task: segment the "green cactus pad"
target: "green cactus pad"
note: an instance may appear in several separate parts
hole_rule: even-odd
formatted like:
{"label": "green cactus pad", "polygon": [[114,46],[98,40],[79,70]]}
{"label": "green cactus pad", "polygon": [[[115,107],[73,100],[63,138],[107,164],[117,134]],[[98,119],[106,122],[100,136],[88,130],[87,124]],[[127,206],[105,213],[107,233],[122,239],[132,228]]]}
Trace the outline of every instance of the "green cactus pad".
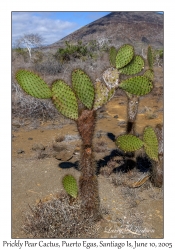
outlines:
{"label": "green cactus pad", "polygon": [[93,84],[91,80],[87,74],[83,71],[81,69],[77,69],[72,72],[72,84],[75,91],[77,95],[80,100],[88,109],[92,109],[93,104],[94,100],[95,93]]}
{"label": "green cactus pad", "polygon": [[153,86],[152,82],[146,77],[144,76],[136,76],[131,78],[130,78],[123,81],[119,84],[119,87],[129,93],[132,94],[139,96],[145,95],[149,93],[152,90]]}
{"label": "green cactus pad", "polygon": [[119,70],[120,72],[120,73],[128,75],[131,75],[139,73],[144,67],[144,61],[142,57],[138,55],[136,55],[129,64],[128,64],[124,67]]}
{"label": "green cactus pad", "polygon": [[34,73],[30,71],[22,69],[21,69],[17,71],[16,75],[16,79],[19,84],[24,91],[28,94],[36,98],[43,99],[51,98],[52,97],[52,93],[51,90],[47,84],[44,80]]}
{"label": "green cactus pad", "polygon": [[130,63],[134,55],[134,50],[133,46],[126,44],[121,47],[120,48],[117,53],[116,58],[116,68],[118,69],[122,68],[128,64],[129,63]]}
{"label": "green cactus pad", "polygon": [[152,82],[154,78],[154,71],[151,69],[149,69],[145,71],[143,75],[150,79]]}
{"label": "green cactus pad", "polygon": [[55,105],[59,112],[65,116],[71,119],[76,120],[78,119],[78,105],[77,100],[74,93],[70,87],[63,81],[62,80],[58,80],[54,82],[52,86],[53,98],[52,98]]}
{"label": "green cactus pad", "polygon": [[151,46],[148,46],[147,55],[148,65],[150,69],[153,69],[153,65],[154,59],[152,50]]}
{"label": "green cactus pad", "polygon": [[102,83],[98,80],[97,82],[96,80],[95,87],[95,98],[93,108],[93,110],[96,110],[101,107],[109,101],[113,96],[115,92],[115,88],[111,88],[110,90]]}
{"label": "green cactus pad", "polygon": [[109,53],[109,57],[111,66],[115,68],[116,66],[116,57],[117,53],[116,48],[112,46],[110,49]]}
{"label": "green cactus pad", "polygon": [[144,129],[143,140],[146,154],[152,159],[156,161],[158,161],[158,142],[156,134],[154,131],[155,130],[151,127],[147,127]]}
{"label": "green cactus pad", "polygon": [[122,150],[126,152],[132,152],[137,150],[141,148],[144,144],[138,137],[131,135],[122,135],[118,137],[116,141],[116,145]]}
{"label": "green cactus pad", "polygon": [[67,175],[65,176],[64,177],[62,181],[63,185],[63,186],[67,193],[73,197],[74,198],[76,198],[78,193],[78,188],[76,180],[72,175]]}

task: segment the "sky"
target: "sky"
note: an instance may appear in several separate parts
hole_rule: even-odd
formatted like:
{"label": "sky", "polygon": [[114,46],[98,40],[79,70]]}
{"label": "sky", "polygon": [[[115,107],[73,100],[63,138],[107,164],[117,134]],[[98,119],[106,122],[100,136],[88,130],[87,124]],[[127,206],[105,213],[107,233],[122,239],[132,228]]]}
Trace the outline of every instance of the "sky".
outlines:
{"label": "sky", "polygon": [[14,46],[16,40],[25,34],[36,33],[42,36],[44,40],[43,44],[46,45],[51,44],[57,41],[78,29],[110,13],[111,12],[98,12],[94,11],[92,12],[12,12],[12,46]]}

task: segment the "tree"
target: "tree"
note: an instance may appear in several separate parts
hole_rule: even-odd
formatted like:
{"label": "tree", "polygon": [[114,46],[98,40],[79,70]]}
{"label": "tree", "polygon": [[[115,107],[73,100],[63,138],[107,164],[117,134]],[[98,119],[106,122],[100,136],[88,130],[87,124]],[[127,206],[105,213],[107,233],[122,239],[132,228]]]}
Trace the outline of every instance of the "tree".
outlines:
{"label": "tree", "polygon": [[44,40],[42,36],[36,33],[36,34],[31,33],[29,34],[25,34],[17,40],[17,47],[23,47],[27,48],[30,58],[31,58],[31,49],[37,47],[41,46],[43,41]]}

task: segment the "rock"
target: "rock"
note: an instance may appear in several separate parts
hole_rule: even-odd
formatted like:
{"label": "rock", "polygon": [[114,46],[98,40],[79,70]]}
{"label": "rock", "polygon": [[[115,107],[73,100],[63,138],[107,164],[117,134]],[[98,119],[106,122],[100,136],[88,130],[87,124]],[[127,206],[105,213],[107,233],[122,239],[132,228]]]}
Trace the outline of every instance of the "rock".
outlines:
{"label": "rock", "polygon": [[20,128],[20,125],[15,123],[12,123],[12,126],[15,126],[16,128]]}
{"label": "rock", "polygon": [[45,146],[42,144],[35,144],[32,146],[32,150],[36,151],[37,150],[45,150]]}
{"label": "rock", "polygon": [[42,159],[50,157],[50,155],[42,152],[40,152],[39,156],[38,154],[38,159]]}
{"label": "rock", "polygon": [[119,121],[117,125],[121,127],[125,127],[126,125],[126,121]]}
{"label": "rock", "polygon": [[81,147],[78,147],[78,145],[75,149],[73,154],[75,155],[80,154]]}
{"label": "rock", "polygon": [[56,142],[54,143],[53,144],[53,150],[57,152],[59,152],[67,149],[66,148],[66,147],[61,145],[61,144],[57,142],[56,144]]}
{"label": "rock", "polygon": [[64,151],[66,150],[62,151],[54,155],[54,157],[58,160],[65,161],[69,161],[73,156],[73,151],[66,151],[68,150]]}
{"label": "rock", "polygon": [[119,104],[120,105],[125,105],[125,102],[124,101],[120,101]]}
{"label": "rock", "polygon": [[64,135],[60,136],[62,135],[58,136],[55,138],[56,143],[57,142],[61,142],[65,140],[65,136]]}
{"label": "rock", "polygon": [[20,149],[16,152],[19,154],[25,153],[25,151],[21,149]]}

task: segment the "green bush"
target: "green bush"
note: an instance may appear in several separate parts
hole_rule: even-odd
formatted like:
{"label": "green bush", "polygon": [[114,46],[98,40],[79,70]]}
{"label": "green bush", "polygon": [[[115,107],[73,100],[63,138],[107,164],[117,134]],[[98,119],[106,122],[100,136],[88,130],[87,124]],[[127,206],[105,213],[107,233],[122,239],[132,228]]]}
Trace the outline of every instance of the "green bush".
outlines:
{"label": "green bush", "polygon": [[157,56],[159,59],[163,59],[163,49],[158,49],[160,50],[154,50],[154,55],[155,59]]}
{"label": "green bush", "polygon": [[96,60],[98,56],[98,52],[108,51],[109,47],[105,44],[101,47],[99,47],[99,45],[97,41],[96,40],[92,40],[85,44],[81,41],[80,42],[79,40],[77,44],[71,44],[70,42],[66,41],[65,42],[65,47],[61,48],[58,49],[54,56],[58,60],[62,63],[65,63],[73,59],[81,59],[84,61],[89,58],[94,59]]}

